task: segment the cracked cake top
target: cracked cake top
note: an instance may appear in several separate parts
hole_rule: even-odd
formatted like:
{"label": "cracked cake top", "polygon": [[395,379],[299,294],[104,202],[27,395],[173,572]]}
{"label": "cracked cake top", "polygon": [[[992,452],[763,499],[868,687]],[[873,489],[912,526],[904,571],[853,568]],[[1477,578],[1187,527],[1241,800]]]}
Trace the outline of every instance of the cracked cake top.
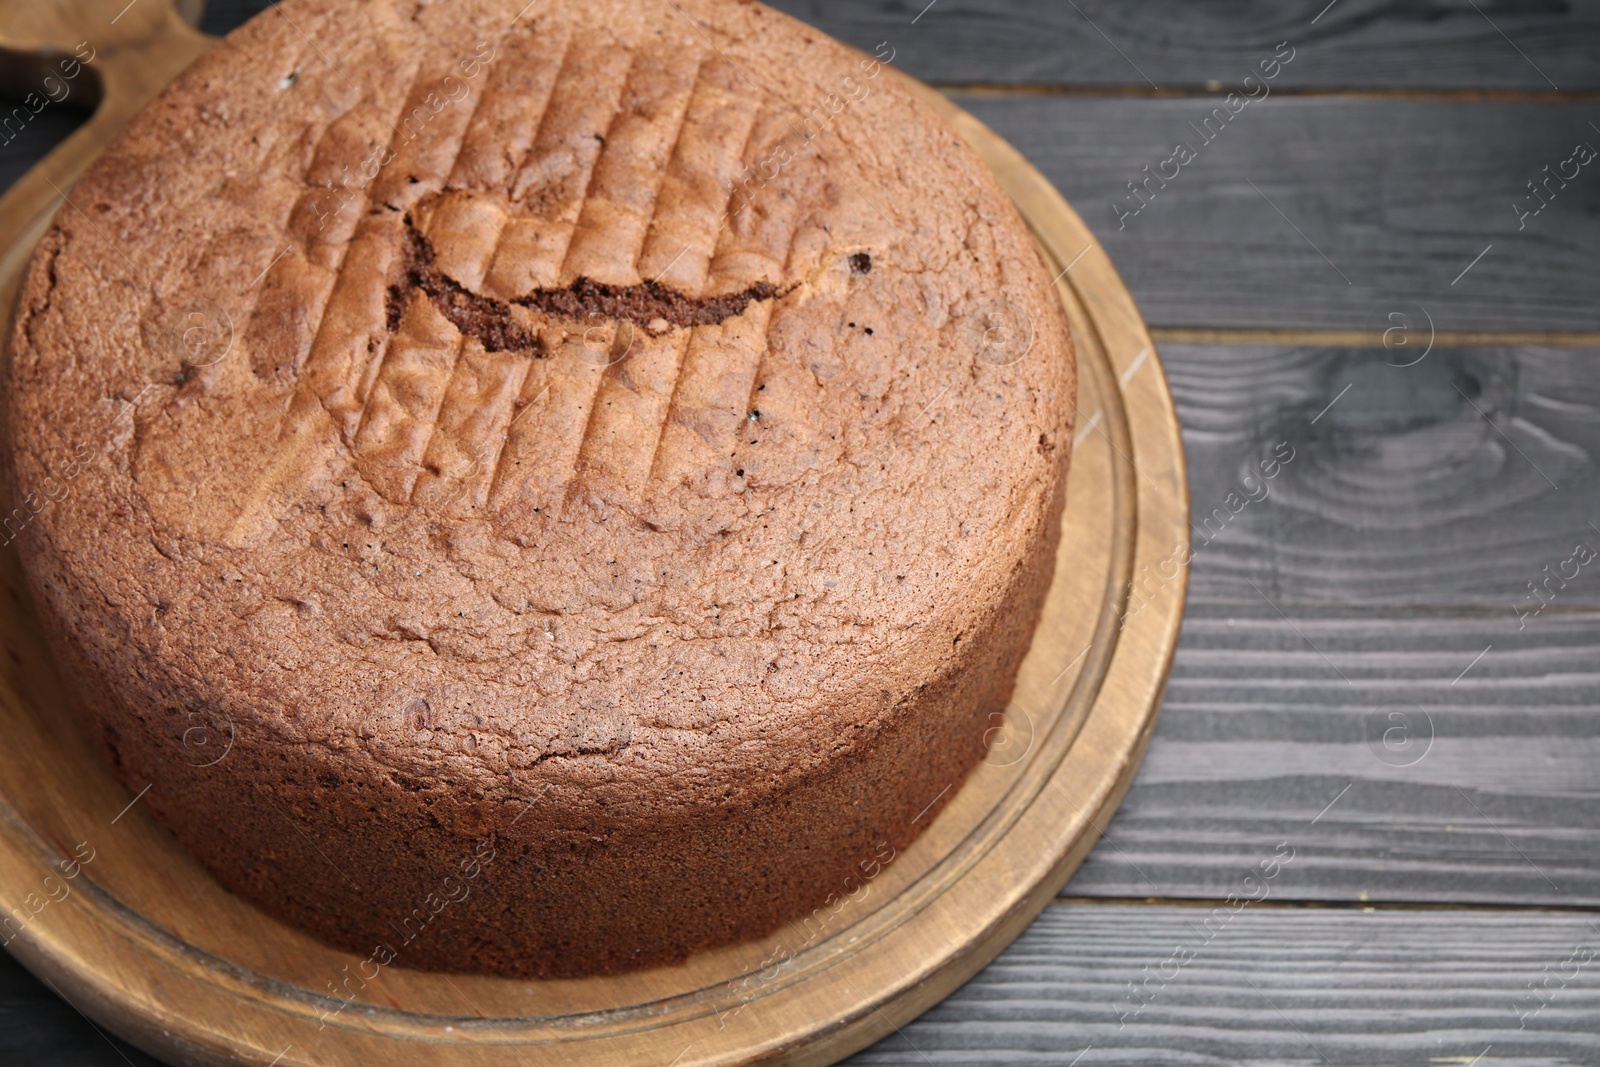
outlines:
{"label": "cracked cake top", "polygon": [[1027,231],[980,161],[890,70],[892,44],[860,56],[755,3],[596,1],[313,4],[289,0],[212,49],[131,125],[74,189],[30,267],[10,343],[5,422],[16,497],[6,536],[22,536],[39,592],[108,663],[137,648],[151,701],[216,708],[291,745],[354,747],[393,767],[469,777],[541,765],[627,803],[626,781],[668,775],[689,794],[756,760],[773,781],[802,770],[927,681],[973,621],[1005,609],[994,598],[1042,524],[1066,461],[1075,380],[1066,325]]}

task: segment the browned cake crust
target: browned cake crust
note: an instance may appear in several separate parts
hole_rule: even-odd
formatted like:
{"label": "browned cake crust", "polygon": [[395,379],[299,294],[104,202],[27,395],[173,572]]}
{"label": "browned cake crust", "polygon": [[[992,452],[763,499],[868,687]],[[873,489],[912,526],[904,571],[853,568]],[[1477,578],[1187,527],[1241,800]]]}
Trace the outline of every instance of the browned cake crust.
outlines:
{"label": "browned cake crust", "polygon": [[1053,570],[1076,384],[1068,330],[1027,231],[982,164],[889,70],[760,5],[701,0],[522,0],[286,0],[221,42],[141,115],[77,186],[30,265],[9,345],[4,414],[10,518],[50,640],[121,778],[224,885],[276,915],[387,965],[566,976],[657,964],[765,931],[855,887],[885,854],[912,841],[979,758],[991,714],[1005,707]]}

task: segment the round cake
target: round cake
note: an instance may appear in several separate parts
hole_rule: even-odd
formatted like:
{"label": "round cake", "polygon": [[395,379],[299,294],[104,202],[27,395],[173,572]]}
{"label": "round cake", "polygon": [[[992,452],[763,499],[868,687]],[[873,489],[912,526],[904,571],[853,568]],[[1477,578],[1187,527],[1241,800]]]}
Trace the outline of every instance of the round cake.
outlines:
{"label": "round cake", "polygon": [[850,897],[928,826],[978,760],[1009,695],[1054,571],[1076,378],[1068,328],[1030,234],[981,162],[891,68],[893,44],[859,54],[762,5],[731,0],[366,0],[285,0],[219,43],[134,120],[70,193],[23,280],[5,371],[6,539],[14,539],[62,673],[121,779],[225,887],[292,924],[382,964],[530,976],[575,976],[670,963]]}

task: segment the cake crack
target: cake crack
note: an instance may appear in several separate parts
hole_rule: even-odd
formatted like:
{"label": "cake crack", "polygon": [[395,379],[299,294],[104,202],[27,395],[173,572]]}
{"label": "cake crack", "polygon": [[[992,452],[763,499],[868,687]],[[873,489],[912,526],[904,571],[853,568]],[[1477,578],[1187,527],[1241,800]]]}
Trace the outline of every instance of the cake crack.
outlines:
{"label": "cake crack", "polygon": [[463,334],[479,341],[487,352],[528,352],[541,359],[546,354],[532,325],[520,319],[514,309],[520,307],[555,320],[585,323],[626,320],[640,327],[693,327],[715,325],[742,314],[752,303],[782,297],[794,289],[760,281],[737,293],[695,297],[653,280],[626,286],[612,285],[581,276],[565,287],[539,288],[509,301],[474,293],[437,266],[433,247],[407,216],[399,280],[387,288],[386,323],[390,333],[397,332],[411,293],[419,292]]}

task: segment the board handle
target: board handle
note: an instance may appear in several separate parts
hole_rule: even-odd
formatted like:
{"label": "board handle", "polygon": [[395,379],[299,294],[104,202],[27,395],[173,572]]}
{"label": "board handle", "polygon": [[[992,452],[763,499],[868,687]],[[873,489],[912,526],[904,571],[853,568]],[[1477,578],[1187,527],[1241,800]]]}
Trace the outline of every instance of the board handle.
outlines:
{"label": "board handle", "polygon": [[[195,28],[205,0],[7,0],[0,5],[0,90],[18,105],[5,115],[18,119],[49,107],[67,106],[70,98],[94,101],[93,116],[49,153],[0,198],[0,308],[9,307],[29,255],[78,177],[136,112],[214,42]],[[15,128],[0,125],[11,136]]]}

